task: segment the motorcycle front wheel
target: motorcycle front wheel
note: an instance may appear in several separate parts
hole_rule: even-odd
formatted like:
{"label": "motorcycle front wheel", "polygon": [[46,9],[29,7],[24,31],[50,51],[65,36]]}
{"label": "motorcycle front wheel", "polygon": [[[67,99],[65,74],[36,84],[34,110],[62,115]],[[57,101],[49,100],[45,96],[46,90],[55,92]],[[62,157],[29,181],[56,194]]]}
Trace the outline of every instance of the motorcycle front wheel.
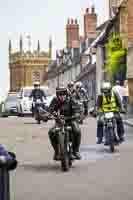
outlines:
{"label": "motorcycle front wheel", "polygon": [[114,132],[113,128],[108,128],[108,132],[110,144],[110,152],[113,153],[114,153],[115,149],[114,138]]}
{"label": "motorcycle front wheel", "polygon": [[38,112],[36,112],[34,113],[35,119],[37,122],[37,124],[41,124],[41,122],[40,117]]}
{"label": "motorcycle front wheel", "polygon": [[64,135],[60,134],[59,138],[60,144],[60,148],[61,162],[61,167],[62,171],[66,172],[69,171],[70,161],[69,163],[69,158],[66,147],[64,137]]}

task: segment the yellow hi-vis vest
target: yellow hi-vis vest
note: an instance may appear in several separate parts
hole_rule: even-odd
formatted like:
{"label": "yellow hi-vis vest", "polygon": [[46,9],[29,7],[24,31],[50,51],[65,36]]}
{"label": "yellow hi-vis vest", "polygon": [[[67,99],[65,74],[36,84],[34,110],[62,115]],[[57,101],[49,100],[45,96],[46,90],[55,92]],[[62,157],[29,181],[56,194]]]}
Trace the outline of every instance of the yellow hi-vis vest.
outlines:
{"label": "yellow hi-vis vest", "polygon": [[102,98],[102,105],[100,109],[98,110],[101,112],[119,112],[119,108],[116,103],[116,100],[114,95],[113,93],[110,100],[109,103],[104,95]]}

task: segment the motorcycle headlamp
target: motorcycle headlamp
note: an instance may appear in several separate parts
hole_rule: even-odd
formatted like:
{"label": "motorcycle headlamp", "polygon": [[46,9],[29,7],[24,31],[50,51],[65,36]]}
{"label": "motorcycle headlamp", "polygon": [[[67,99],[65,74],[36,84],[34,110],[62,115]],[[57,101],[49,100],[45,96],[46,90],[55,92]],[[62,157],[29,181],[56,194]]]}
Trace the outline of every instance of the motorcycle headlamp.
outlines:
{"label": "motorcycle headlamp", "polygon": [[73,129],[69,126],[68,126],[66,127],[65,128],[66,131],[71,131]]}
{"label": "motorcycle headlamp", "polygon": [[60,128],[59,127],[55,127],[55,132],[59,132],[60,130]]}

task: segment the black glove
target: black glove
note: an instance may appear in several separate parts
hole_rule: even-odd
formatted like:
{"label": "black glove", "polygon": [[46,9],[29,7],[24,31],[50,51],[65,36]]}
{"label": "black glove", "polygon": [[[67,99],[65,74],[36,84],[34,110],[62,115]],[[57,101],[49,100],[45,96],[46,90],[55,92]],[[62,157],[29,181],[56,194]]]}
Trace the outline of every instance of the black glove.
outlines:
{"label": "black glove", "polygon": [[126,110],[124,109],[123,109],[119,112],[122,114],[126,114]]}

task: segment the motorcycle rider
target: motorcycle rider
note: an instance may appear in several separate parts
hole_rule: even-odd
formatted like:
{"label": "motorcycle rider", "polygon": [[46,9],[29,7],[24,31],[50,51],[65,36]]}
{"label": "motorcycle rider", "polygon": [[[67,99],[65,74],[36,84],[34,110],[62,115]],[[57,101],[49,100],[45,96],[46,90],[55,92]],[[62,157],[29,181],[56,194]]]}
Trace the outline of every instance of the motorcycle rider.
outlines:
{"label": "motorcycle rider", "polygon": [[70,82],[69,82],[67,86],[69,95],[74,95],[75,91],[74,86],[74,82],[72,81]]}
{"label": "motorcycle rider", "polygon": [[[70,97],[70,95],[68,95],[68,91],[67,88],[63,87],[60,87],[56,88],[56,97],[54,98],[53,99],[49,107],[50,113],[52,114],[55,112],[60,112],[60,114],[66,117],[70,117],[78,115],[79,111],[78,112],[78,107],[76,103],[73,98]],[[72,139],[73,153],[72,157],[76,159],[81,159],[80,152],[79,154],[79,149],[81,141],[81,131],[78,124],[76,120],[68,120],[69,125],[72,127]],[[58,145],[58,140],[57,136],[55,132],[55,127],[54,127],[50,129],[48,135],[49,133],[49,138],[55,152],[54,156],[54,160],[59,160],[60,158],[59,150]]]}
{"label": "motorcycle rider", "polygon": [[[97,109],[99,113],[97,123],[97,135],[98,141],[97,139],[97,144],[101,144],[102,143],[103,135],[103,112],[114,112],[115,117],[117,125],[117,134],[119,138],[119,142],[123,142],[124,140],[124,127],[122,119],[120,115],[120,111],[124,111],[122,103],[118,93],[113,91],[112,88],[111,83],[107,81],[104,81],[101,88],[101,93],[98,97],[97,102]],[[118,142],[117,139],[118,138],[115,138],[116,142]],[[105,141],[105,144],[107,144],[107,141]]]}
{"label": "motorcycle rider", "polygon": [[75,85],[77,96],[79,96],[80,99],[83,100],[84,110],[84,115],[87,116],[88,114],[88,97],[87,92],[83,86],[84,85],[80,82],[76,82],[78,83],[75,83]]}
{"label": "motorcycle rider", "polygon": [[[41,82],[38,81],[34,82],[33,86],[34,84],[34,88],[31,93],[29,97],[30,99],[33,98],[33,102],[36,102],[37,99],[39,99],[43,102],[44,99],[46,99],[46,96],[44,92],[40,87],[40,83]],[[35,109],[32,103],[32,115],[34,115],[34,109]]]}

